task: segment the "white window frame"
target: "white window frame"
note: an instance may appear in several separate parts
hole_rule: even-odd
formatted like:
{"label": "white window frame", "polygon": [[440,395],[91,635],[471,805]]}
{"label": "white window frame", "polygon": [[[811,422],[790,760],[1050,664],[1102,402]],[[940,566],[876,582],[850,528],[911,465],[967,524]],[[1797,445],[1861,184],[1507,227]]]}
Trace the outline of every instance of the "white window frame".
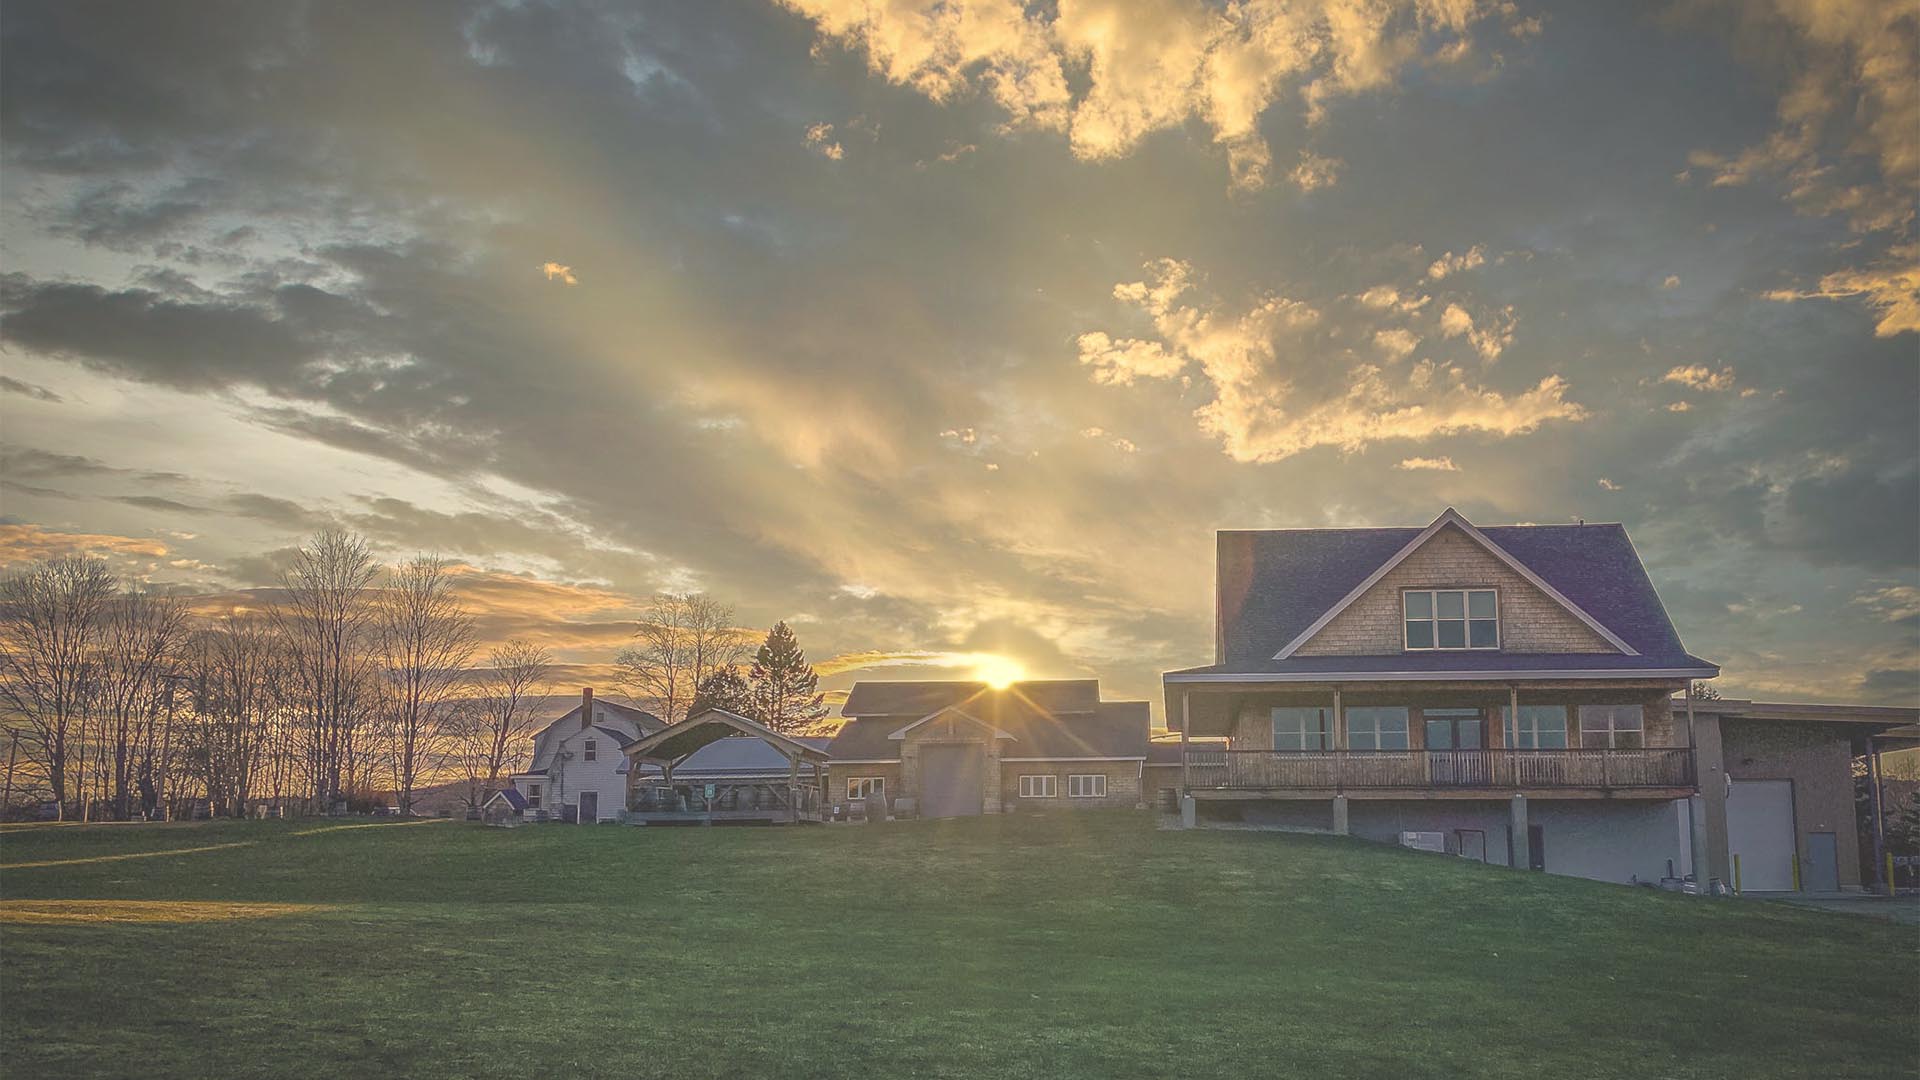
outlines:
{"label": "white window frame", "polygon": [[[1344,712],[1346,732],[1346,749],[1367,752],[1404,752],[1411,749],[1411,708],[1404,706],[1350,706]],[[1400,723],[1398,733],[1400,745],[1388,747],[1381,746],[1382,726],[1380,722],[1386,714],[1398,712]],[[1355,731],[1354,722],[1357,716],[1371,723],[1362,732],[1370,737],[1372,746],[1355,746]]]}
{"label": "white window frame", "polygon": [[[1408,589],[1402,591],[1402,625],[1403,647],[1404,651],[1500,651],[1503,638],[1498,588],[1456,587],[1442,588]],[[1462,646],[1444,646],[1440,642],[1439,594],[1459,594],[1461,599]],[[1471,616],[1472,604],[1471,597],[1476,594],[1490,594],[1493,598],[1493,615],[1491,619]],[[1493,623],[1494,641],[1491,645],[1474,645],[1472,635],[1473,623]],[[1431,629],[1433,645],[1423,646],[1412,645],[1410,630],[1414,623],[1424,623]],[[1422,618],[1411,617],[1408,604],[1409,597],[1422,594],[1428,598],[1429,614]]]}
{"label": "white window frame", "polygon": [[[1521,704],[1518,720],[1509,706],[1501,706],[1508,748],[1524,750],[1563,750],[1568,748],[1568,705],[1555,703]],[[1541,732],[1556,730],[1556,724],[1542,724],[1541,711],[1558,709],[1559,746],[1540,746]]]}
{"label": "white window frame", "polygon": [[1105,798],[1107,794],[1107,775],[1103,773],[1094,774],[1069,774],[1068,779],[1068,798]]}
{"label": "white window frame", "polygon": [[593,762],[597,760],[597,740],[593,739],[586,739],[583,745],[583,760],[587,762]]}
{"label": "white window frame", "polygon": [[542,785],[537,783],[530,783],[524,795],[527,801],[527,809],[541,809]]}
{"label": "white window frame", "polygon": [[[1333,733],[1332,710],[1330,706],[1278,706],[1270,710],[1274,749],[1278,752],[1296,752],[1323,751],[1333,749]],[[1319,727],[1317,734],[1318,746],[1303,745],[1316,734],[1303,727],[1300,737],[1301,746],[1282,746],[1279,724],[1282,713],[1313,712],[1318,713]]]}
{"label": "white window frame", "polygon": [[862,802],[867,798],[876,794],[885,799],[885,777],[873,776],[847,777],[847,798],[849,802]]}
{"label": "white window frame", "polygon": [[[1643,749],[1646,745],[1645,711],[1643,706],[1631,704],[1582,704],[1578,708],[1580,746],[1584,749]],[[1618,723],[1623,710],[1630,710],[1635,722],[1632,726],[1623,726]],[[1605,746],[1588,746],[1588,734],[1605,736]],[[1621,736],[1633,735],[1634,745],[1621,746]],[[1589,724],[1589,717],[1597,719],[1604,717],[1605,724]]]}
{"label": "white window frame", "polygon": [[1025,774],[1018,778],[1018,790],[1020,798],[1056,798],[1058,777],[1053,774]]}

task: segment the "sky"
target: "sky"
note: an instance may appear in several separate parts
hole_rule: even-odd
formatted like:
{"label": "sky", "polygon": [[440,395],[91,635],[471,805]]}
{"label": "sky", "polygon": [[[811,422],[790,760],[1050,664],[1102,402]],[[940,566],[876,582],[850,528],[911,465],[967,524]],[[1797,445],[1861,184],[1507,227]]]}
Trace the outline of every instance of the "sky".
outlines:
{"label": "sky", "polygon": [[1635,5],[1434,0],[664,3],[9,3],[0,30],[0,564],[83,548],[150,582],[221,596],[270,585],[293,545],[328,524],[362,531],[389,560],[431,550],[455,559],[486,636],[533,635],[592,678],[630,636],[637,607],[656,590],[704,590],[732,603],[745,627],[789,621],[833,688],[863,677],[1098,676],[1108,697],[1156,697],[1160,671],[1211,661],[1214,529],[1426,524],[1451,505],[1477,524],[1618,520],[1626,525],[1690,651],[1722,664],[1726,696],[1914,705],[1920,693],[1920,30],[1911,3],[1833,0]]}

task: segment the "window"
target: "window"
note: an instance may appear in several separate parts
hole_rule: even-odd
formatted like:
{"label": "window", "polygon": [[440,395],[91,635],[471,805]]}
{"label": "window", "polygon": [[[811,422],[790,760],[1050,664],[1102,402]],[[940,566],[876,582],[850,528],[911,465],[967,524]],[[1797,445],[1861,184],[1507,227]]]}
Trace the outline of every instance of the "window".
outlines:
{"label": "window", "polygon": [[1371,751],[1398,751],[1409,749],[1409,713],[1405,707],[1359,707],[1346,709],[1347,746],[1348,750]]}
{"label": "window", "polygon": [[1497,594],[1495,590],[1419,590],[1404,592],[1405,647],[1409,650],[1499,649],[1499,636]]}
{"label": "window", "polygon": [[1086,775],[1069,775],[1068,780],[1068,797],[1073,798],[1104,798],[1107,793],[1107,776],[1103,774],[1088,774]]}
{"label": "window", "polygon": [[1053,775],[1021,775],[1018,782],[1019,798],[1053,798],[1057,796],[1057,777]]}
{"label": "window", "polygon": [[1567,708],[1561,705],[1521,705],[1518,711],[1517,724],[1510,708],[1502,707],[1502,714],[1506,729],[1509,747],[1517,749],[1567,749]]}
{"label": "window", "polygon": [[528,809],[538,809],[541,805],[541,786],[537,784],[530,784],[525,794]]}
{"label": "window", "polygon": [[1580,705],[1579,710],[1582,748],[1606,748],[1617,749],[1640,748],[1644,745],[1644,725],[1642,709],[1640,705]]}
{"label": "window", "polygon": [[881,777],[849,777],[847,781],[847,800],[852,801],[862,801],[871,796],[885,798],[885,779]]}
{"label": "window", "polygon": [[1281,751],[1331,750],[1329,709],[1316,707],[1279,707],[1272,710],[1275,749]]}
{"label": "window", "polygon": [[1424,708],[1422,712],[1424,724],[1425,748],[1430,751],[1461,750],[1478,750],[1484,748],[1484,716],[1479,708]]}
{"label": "window", "polygon": [[590,762],[596,761],[597,741],[590,739],[585,741],[583,751],[583,761]]}

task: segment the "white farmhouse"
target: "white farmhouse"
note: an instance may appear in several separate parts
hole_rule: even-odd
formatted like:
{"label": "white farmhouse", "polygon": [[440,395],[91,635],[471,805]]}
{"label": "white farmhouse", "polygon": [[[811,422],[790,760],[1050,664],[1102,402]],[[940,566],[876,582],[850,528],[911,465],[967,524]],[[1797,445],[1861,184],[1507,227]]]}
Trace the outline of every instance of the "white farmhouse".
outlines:
{"label": "white farmhouse", "polygon": [[529,820],[568,820],[589,823],[617,820],[626,805],[628,764],[623,748],[641,737],[662,729],[666,724],[652,714],[639,709],[594,699],[592,689],[582,689],[582,703],[557,719],[536,735],[530,768],[509,777],[510,784],[526,800],[520,815]]}

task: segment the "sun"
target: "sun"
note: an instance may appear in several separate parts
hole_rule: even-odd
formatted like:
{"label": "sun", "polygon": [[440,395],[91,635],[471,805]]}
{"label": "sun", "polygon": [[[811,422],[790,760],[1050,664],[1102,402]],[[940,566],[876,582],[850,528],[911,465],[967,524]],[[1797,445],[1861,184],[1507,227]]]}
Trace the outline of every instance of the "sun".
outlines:
{"label": "sun", "polygon": [[1025,676],[1025,668],[1017,661],[999,654],[979,654],[972,677],[987,684],[997,690],[1004,689]]}

